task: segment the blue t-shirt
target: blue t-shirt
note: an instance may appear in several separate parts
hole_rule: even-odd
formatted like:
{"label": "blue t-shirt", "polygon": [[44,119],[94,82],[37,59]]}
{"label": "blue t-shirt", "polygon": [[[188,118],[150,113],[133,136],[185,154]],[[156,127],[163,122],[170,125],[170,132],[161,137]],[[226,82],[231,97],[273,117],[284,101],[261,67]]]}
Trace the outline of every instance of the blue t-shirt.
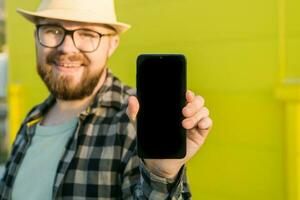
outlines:
{"label": "blue t-shirt", "polygon": [[41,126],[39,123],[36,128],[36,132],[33,138],[30,146],[27,151],[19,170],[14,183],[12,193],[12,200],[51,200],[52,196],[52,191],[57,168],[66,146],[68,140],[73,133],[77,125],[78,118],[74,118],[66,123],[50,126]]}

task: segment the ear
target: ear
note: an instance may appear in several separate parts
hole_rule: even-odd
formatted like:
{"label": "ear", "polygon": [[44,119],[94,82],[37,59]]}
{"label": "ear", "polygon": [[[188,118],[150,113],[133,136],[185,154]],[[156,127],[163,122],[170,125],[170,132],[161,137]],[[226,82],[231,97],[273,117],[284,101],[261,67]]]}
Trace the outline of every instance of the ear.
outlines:
{"label": "ear", "polygon": [[108,57],[110,57],[115,51],[119,45],[120,40],[119,35],[113,35],[115,36],[111,36],[110,41],[110,46],[108,52]]}
{"label": "ear", "polygon": [[37,30],[36,29],[33,31],[33,35],[36,40],[37,38]]}
{"label": "ear", "polygon": [[35,43],[37,43],[38,39],[37,34],[37,30],[35,29],[33,33],[34,39],[35,39]]}

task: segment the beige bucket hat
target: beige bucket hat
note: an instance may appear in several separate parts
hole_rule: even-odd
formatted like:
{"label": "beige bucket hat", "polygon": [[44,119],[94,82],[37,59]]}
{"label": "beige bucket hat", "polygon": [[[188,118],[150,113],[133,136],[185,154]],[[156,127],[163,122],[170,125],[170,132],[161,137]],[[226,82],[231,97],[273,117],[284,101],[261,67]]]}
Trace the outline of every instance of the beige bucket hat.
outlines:
{"label": "beige bucket hat", "polygon": [[17,9],[17,13],[18,12],[31,22],[36,23],[38,18],[46,18],[66,20],[71,21],[91,23],[107,24],[116,29],[117,33],[122,33],[129,29],[130,25],[117,21],[117,18],[115,12],[114,0],[42,0],[36,12],[27,11],[22,9]]}

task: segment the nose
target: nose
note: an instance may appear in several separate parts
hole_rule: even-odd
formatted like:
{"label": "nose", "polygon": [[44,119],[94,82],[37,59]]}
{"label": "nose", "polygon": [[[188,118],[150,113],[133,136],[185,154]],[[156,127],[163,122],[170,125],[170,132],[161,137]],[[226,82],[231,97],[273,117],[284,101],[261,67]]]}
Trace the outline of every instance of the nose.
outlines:
{"label": "nose", "polygon": [[61,45],[57,47],[58,50],[64,53],[78,53],[79,51],[76,47],[74,43],[71,35],[67,34],[64,39]]}

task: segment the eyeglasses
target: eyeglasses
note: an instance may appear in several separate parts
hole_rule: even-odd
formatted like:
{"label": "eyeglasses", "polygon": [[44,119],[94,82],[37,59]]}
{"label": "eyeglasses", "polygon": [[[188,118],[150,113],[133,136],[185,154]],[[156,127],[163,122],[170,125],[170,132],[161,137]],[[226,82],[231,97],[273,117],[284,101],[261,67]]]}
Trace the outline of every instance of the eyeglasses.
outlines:
{"label": "eyeglasses", "polygon": [[98,47],[100,43],[101,38],[104,36],[108,36],[115,35],[115,33],[106,34],[102,34],[95,31],[89,29],[85,29],[67,30],[61,26],[59,25],[46,24],[42,24],[40,25],[36,25],[37,31],[37,35],[39,43],[43,46],[50,48],[55,48],[59,46],[63,43],[64,40],[66,35],[71,35],[74,44],[76,48],[83,52],[91,52],[95,51]]}

